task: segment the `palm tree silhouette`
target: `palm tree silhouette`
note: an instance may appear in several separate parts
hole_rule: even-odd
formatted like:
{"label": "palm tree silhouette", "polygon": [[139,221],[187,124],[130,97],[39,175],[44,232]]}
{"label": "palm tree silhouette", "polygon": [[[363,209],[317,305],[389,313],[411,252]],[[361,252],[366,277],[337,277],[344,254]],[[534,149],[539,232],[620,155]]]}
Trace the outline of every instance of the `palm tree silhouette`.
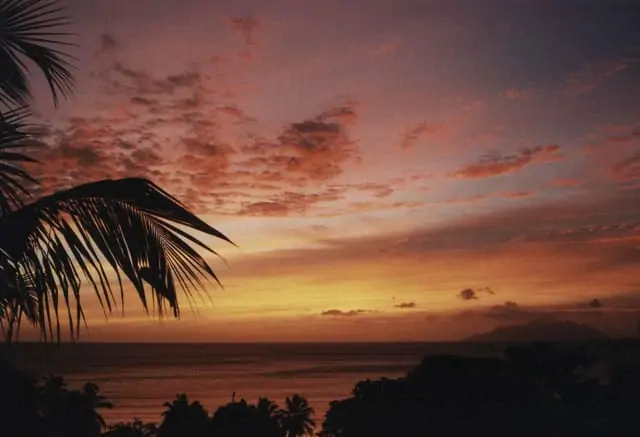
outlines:
{"label": "palm tree silhouette", "polygon": [[157,430],[155,424],[145,423],[136,418],[133,422],[123,423],[119,423],[111,427],[107,432],[102,435],[105,437],[155,437]]}
{"label": "palm tree silhouette", "polygon": [[286,408],[279,412],[281,426],[285,432],[287,437],[300,437],[305,435],[312,436],[315,425],[313,418],[314,410],[309,404],[307,399],[295,393],[292,397],[287,397],[285,401]]}
{"label": "palm tree silhouette", "polygon": [[248,404],[245,399],[235,402],[229,403],[218,408],[214,413],[211,419],[211,435],[219,437],[252,437],[256,436],[269,437],[283,437],[283,433],[275,415],[267,415],[275,413],[272,407],[273,403],[264,397],[262,403],[262,410],[257,406],[252,404]]}
{"label": "palm tree silhouette", "polygon": [[278,414],[279,410],[277,403],[273,401],[266,397],[259,397],[258,402],[256,406],[260,414],[261,414],[265,417],[271,418],[275,418]]}
{"label": "palm tree silhouette", "polygon": [[203,436],[207,431],[209,424],[209,418],[207,412],[198,400],[190,403],[186,394],[179,394],[171,403],[167,402],[163,404],[166,409],[162,414],[163,420],[159,427],[157,433],[158,437],[191,436]]}
{"label": "palm tree silhouette", "polygon": [[[69,22],[58,0],[0,0],[0,161],[0,327],[7,341],[17,336],[23,319],[40,328],[41,339],[61,338],[60,311],[68,313],[68,328],[72,338],[78,337],[81,323],[86,322],[82,307],[80,290],[83,280],[91,284],[106,314],[124,299],[123,276],[133,284],[145,311],[149,312],[149,303],[160,316],[168,312],[179,317],[178,292],[182,291],[189,298],[202,290],[207,279],[219,284],[217,276],[205,260],[191,245],[196,245],[216,255],[218,254],[184,229],[195,230],[232,243],[227,237],[194,215],[185,205],[149,180],[134,178],[99,181],[82,185],[34,200],[30,196],[30,190],[37,181],[23,169],[23,164],[34,160],[20,151],[36,137],[29,123],[31,90],[26,62],[34,63],[46,78],[56,105],[60,96],[70,95],[73,86],[72,57],[60,50],[70,45],[65,27]],[[120,297],[113,291],[106,266],[114,268]]]}

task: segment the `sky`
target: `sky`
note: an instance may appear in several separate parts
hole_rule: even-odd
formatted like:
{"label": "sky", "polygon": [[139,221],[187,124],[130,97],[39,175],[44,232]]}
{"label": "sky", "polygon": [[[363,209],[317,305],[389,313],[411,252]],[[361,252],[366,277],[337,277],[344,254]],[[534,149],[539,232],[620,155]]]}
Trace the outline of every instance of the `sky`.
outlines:
{"label": "sky", "polygon": [[89,341],[452,341],[499,326],[548,317],[591,324],[614,336],[635,335],[640,305],[640,6],[634,1],[526,1],[330,0],[326,1],[66,0],[75,34],[76,82],[75,95],[54,109],[44,84],[36,82],[35,105],[48,130],[37,156],[43,164],[32,171],[48,192],[99,179],[135,176],[148,178],[179,198],[195,212],[234,241],[238,247],[204,237],[225,259],[210,258],[225,288],[210,286],[208,299],[196,302],[191,311],[185,300],[180,320],[160,320],[144,315],[130,287],[123,317],[118,311],[107,320],[87,287],[85,305],[90,327],[82,339]]}

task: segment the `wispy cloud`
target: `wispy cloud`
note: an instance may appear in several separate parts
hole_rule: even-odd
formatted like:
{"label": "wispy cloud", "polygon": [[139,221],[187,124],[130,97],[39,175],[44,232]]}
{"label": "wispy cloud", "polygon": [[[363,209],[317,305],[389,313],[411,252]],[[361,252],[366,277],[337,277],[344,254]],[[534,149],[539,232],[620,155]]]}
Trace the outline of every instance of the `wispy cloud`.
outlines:
{"label": "wispy cloud", "polygon": [[408,129],[403,135],[399,145],[400,149],[404,150],[408,150],[412,148],[422,139],[444,132],[447,126],[443,123],[434,123],[422,122]]}
{"label": "wispy cloud", "polygon": [[480,158],[477,163],[470,164],[463,166],[451,174],[452,177],[472,179],[493,177],[517,172],[532,164],[539,163],[551,162],[563,159],[563,155],[559,152],[561,147],[557,145],[548,145],[521,149],[519,152],[509,155],[505,155],[497,151],[488,153]]}
{"label": "wispy cloud", "polygon": [[565,83],[565,89],[568,94],[576,96],[588,93],[600,86],[606,81],[623,71],[627,70],[634,64],[640,63],[640,57],[636,54],[631,53],[616,59],[609,59],[598,62],[587,64],[580,69],[569,74]]}
{"label": "wispy cloud", "polygon": [[536,192],[530,191],[500,191],[493,193],[481,194],[463,197],[454,197],[446,200],[445,203],[450,204],[459,204],[470,203],[492,199],[521,199],[530,198],[535,196]]}
{"label": "wispy cloud", "polygon": [[414,302],[402,302],[402,303],[394,305],[394,308],[403,309],[413,309],[417,307],[416,303]]}
{"label": "wispy cloud", "polygon": [[540,90],[532,88],[510,88],[505,90],[503,94],[506,99],[511,100],[530,100],[536,97]]}
{"label": "wispy cloud", "polygon": [[352,317],[360,315],[364,313],[368,313],[373,312],[372,310],[358,309],[344,311],[337,309],[330,309],[324,311],[320,314],[321,316],[342,317]]}

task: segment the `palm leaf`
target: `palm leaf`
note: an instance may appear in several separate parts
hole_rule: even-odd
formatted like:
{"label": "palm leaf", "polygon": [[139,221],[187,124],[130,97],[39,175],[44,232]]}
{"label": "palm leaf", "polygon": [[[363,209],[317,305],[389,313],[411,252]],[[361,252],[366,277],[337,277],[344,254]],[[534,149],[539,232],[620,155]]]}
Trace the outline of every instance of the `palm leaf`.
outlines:
{"label": "palm leaf", "polygon": [[56,105],[60,95],[66,96],[71,93],[73,82],[71,56],[58,49],[71,44],[64,39],[71,34],[63,31],[69,22],[58,0],[0,0],[0,66],[0,102],[8,107],[27,104],[31,96],[27,60],[33,62],[43,73],[51,90]]}
{"label": "palm leaf", "polygon": [[23,163],[36,161],[18,151],[28,145],[35,145],[33,133],[29,132],[29,126],[25,121],[30,114],[29,108],[23,106],[0,114],[0,215],[4,215],[23,205],[23,197],[29,197],[28,186],[34,184],[38,185],[37,181],[22,168]]}
{"label": "palm leaf", "polygon": [[[151,182],[143,179],[131,178],[118,180],[107,180],[86,184],[42,198],[0,218],[0,246],[17,264],[13,281],[20,282],[20,278],[29,277],[39,286],[36,291],[39,311],[36,322],[43,336],[60,338],[60,310],[67,312],[72,337],[78,335],[81,322],[84,318],[81,302],[80,287],[83,279],[90,283],[106,312],[110,312],[118,300],[123,301],[122,274],[133,284],[146,312],[150,311],[148,297],[160,316],[170,310],[175,317],[179,317],[178,290],[182,291],[188,299],[202,290],[207,280],[213,279],[219,284],[214,271],[189,243],[196,244],[217,255],[214,251],[196,238],[178,227],[182,226],[214,236],[233,244],[227,237],[194,215],[180,202]],[[113,267],[117,275],[121,298],[116,300],[104,268],[105,263]],[[149,296],[144,284],[151,290]]]}

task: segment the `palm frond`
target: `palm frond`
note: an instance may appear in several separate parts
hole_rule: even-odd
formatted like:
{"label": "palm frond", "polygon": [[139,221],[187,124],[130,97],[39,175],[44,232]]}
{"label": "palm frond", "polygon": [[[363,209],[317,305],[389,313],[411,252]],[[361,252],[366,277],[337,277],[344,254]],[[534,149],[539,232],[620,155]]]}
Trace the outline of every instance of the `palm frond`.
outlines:
{"label": "palm frond", "polygon": [[25,318],[32,324],[37,324],[39,310],[36,285],[31,277],[17,275],[14,270],[14,266],[4,265],[0,273],[0,330],[5,337],[10,340],[18,334],[21,323]]}
{"label": "palm frond", "polygon": [[[201,292],[207,280],[213,279],[220,284],[213,270],[190,244],[195,244],[217,255],[215,251],[178,226],[182,226],[208,234],[233,244],[227,237],[197,217],[176,199],[151,182],[143,179],[129,178],[117,180],[107,180],[86,184],[42,198],[0,218],[0,247],[17,263],[16,278],[29,277],[38,286],[36,290],[38,313],[37,323],[44,337],[61,339],[60,311],[66,311],[72,337],[78,335],[81,322],[84,318],[81,302],[80,286],[83,279],[90,283],[105,310],[110,312],[117,302],[124,300],[122,274],[134,285],[145,311],[149,312],[148,296],[160,317],[169,309],[175,317],[179,317],[178,290],[182,291],[188,299]],[[115,299],[104,266],[111,265],[116,273],[120,290],[120,299]],[[151,292],[147,297],[146,283]]]}
{"label": "palm frond", "polygon": [[52,93],[54,104],[58,102],[60,96],[66,96],[71,93],[73,84],[72,66],[70,62],[73,58],[59,48],[72,45],[64,39],[71,34],[63,31],[70,22],[58,0],[0,0],[0,71],[0,102],[8,107],[27,104],[31,96],[30,85],[28,76],[29,68],[25,61],[32,61],[43,73]]}
{"label": "palm frond", "polygon": [[35,145],[33,134],[28,130],[29,126],[25,121],[30,114],[29,108],[24,106],[0,114],[0,215],[4,215],[23,205],[23,198],[29,197],[28,186],[34,184],[38,185],[37,181],[22,168],[22,164],[36,161],[20,151],[29,144]]}

